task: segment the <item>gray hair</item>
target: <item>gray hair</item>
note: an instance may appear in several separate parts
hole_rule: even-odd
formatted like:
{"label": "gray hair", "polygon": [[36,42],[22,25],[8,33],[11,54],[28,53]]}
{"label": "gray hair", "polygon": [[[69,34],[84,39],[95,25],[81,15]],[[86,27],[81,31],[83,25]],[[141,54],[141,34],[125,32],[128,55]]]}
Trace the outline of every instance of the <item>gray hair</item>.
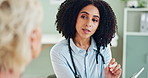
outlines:
{"label": "gray hair", "polygon": [[22,72],[23,71],[26,64],[32,59],[31,54],[30,42],[29,37],[33,29],[41,25],[42,21],[42,9],[38,1],[39,0],[0,0],[0,71],[5,71],[9,69],[11,69],[18,72],[18,71]]}

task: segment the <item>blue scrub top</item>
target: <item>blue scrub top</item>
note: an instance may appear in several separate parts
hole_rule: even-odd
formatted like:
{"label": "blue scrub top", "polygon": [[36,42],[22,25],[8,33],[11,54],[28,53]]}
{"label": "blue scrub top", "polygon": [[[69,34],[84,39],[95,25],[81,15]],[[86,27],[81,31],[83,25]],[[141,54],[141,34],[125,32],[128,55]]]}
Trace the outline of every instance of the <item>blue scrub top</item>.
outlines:
{"label": "blue scrub top", "polygon": [[[93,38],[91,38],[91,43],[90,48],[89,46],[87,53],[86,50],[80,48],[75,45],[72,39],[70,39],[70,45],[72,49],[72,52],[74,61],[78,75],[82,76],[80,77],[83,78],[105,78],[104,75],[104,69],[109,63],[112,57],[111,53],[110,46],[108,46],[104,49],[101,47],[100,51],[102,54],[104,58],[105,62],[105,64],[103,64],[102,59],[100,55],[98,55],[98,64],[96,64],[96,55],[97,49],[96,44]],[[68,45],[68,41],[66,39],[61,41],[60,42],[53,46],[50,52],[51,60],[54,71],[57,77],[58,78],[75,78],[74,75],[74,70],[70,56]]]}

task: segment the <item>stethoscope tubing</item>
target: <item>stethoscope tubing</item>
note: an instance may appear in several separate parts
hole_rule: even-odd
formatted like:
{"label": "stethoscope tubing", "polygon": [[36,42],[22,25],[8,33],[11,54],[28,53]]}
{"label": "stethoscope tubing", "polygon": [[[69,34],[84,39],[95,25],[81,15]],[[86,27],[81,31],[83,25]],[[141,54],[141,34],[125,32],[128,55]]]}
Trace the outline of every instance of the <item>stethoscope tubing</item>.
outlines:
{"label": "stethoscope tubing", "polygon": [[[82,76],[78,75],[74,61],[72,54],[72,51],[70,50],[72,50],[70,46],[70,37],[68,40],[68,46],[71,59],[74,70],[74,74],[75,78],[82,78],[80,77]],[[100,49],[97,49],[96,58],[96,63],[98,66],[98,55],[100,55],[102,59],[103,65],[105,64],[105,61],[103,56],[99,50]],[[97,46],[97,48],[98,48],[98,47]],[[99,69],[99,68],[98,67],[98,69]]]}

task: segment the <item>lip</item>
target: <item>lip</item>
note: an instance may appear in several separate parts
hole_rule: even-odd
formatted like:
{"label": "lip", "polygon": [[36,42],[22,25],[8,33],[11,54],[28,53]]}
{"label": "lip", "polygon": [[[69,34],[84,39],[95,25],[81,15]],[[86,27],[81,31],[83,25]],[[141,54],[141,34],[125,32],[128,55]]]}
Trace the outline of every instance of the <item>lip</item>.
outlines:
{"label": "lip", "polygon": [[86,34],[90,33],[91,31],[88,29],[83,29],[82,27],[82,31]]}

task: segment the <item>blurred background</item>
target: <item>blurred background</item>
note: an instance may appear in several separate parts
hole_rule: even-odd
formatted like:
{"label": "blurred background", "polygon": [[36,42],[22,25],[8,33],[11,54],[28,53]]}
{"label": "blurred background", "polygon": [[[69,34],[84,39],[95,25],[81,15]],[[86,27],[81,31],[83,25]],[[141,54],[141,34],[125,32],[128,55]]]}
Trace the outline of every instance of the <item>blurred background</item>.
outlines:
{"label": "blurred background", "polygon": [[[148,0],[103,0],[107,2],[108,2],[114,11],[117,18],[118,29],[116,37],[112,42],[113,46],[111,48],[113,56],[116,60],[116,61],[122,65],[123,73],[121,78],[128,78],[132,76],[133,74],[137,72],[143,67],[145,68],[143,72],[139,75],[139,78],[148,78]],[[47,76],[54,74],[50,59],[50,50],[54,44],[63,39],[58,33],[56,30],[55,23],[55,19],[58,8],[60,4],[63,0],[40,0],[41,3],[43,7],[44,13],[44,18],[42,28],[43,35],[42,42],[42,51],[39,57],[33,61],[29,64],[26,70],[23,74],[23,78],[47,78]]]}

